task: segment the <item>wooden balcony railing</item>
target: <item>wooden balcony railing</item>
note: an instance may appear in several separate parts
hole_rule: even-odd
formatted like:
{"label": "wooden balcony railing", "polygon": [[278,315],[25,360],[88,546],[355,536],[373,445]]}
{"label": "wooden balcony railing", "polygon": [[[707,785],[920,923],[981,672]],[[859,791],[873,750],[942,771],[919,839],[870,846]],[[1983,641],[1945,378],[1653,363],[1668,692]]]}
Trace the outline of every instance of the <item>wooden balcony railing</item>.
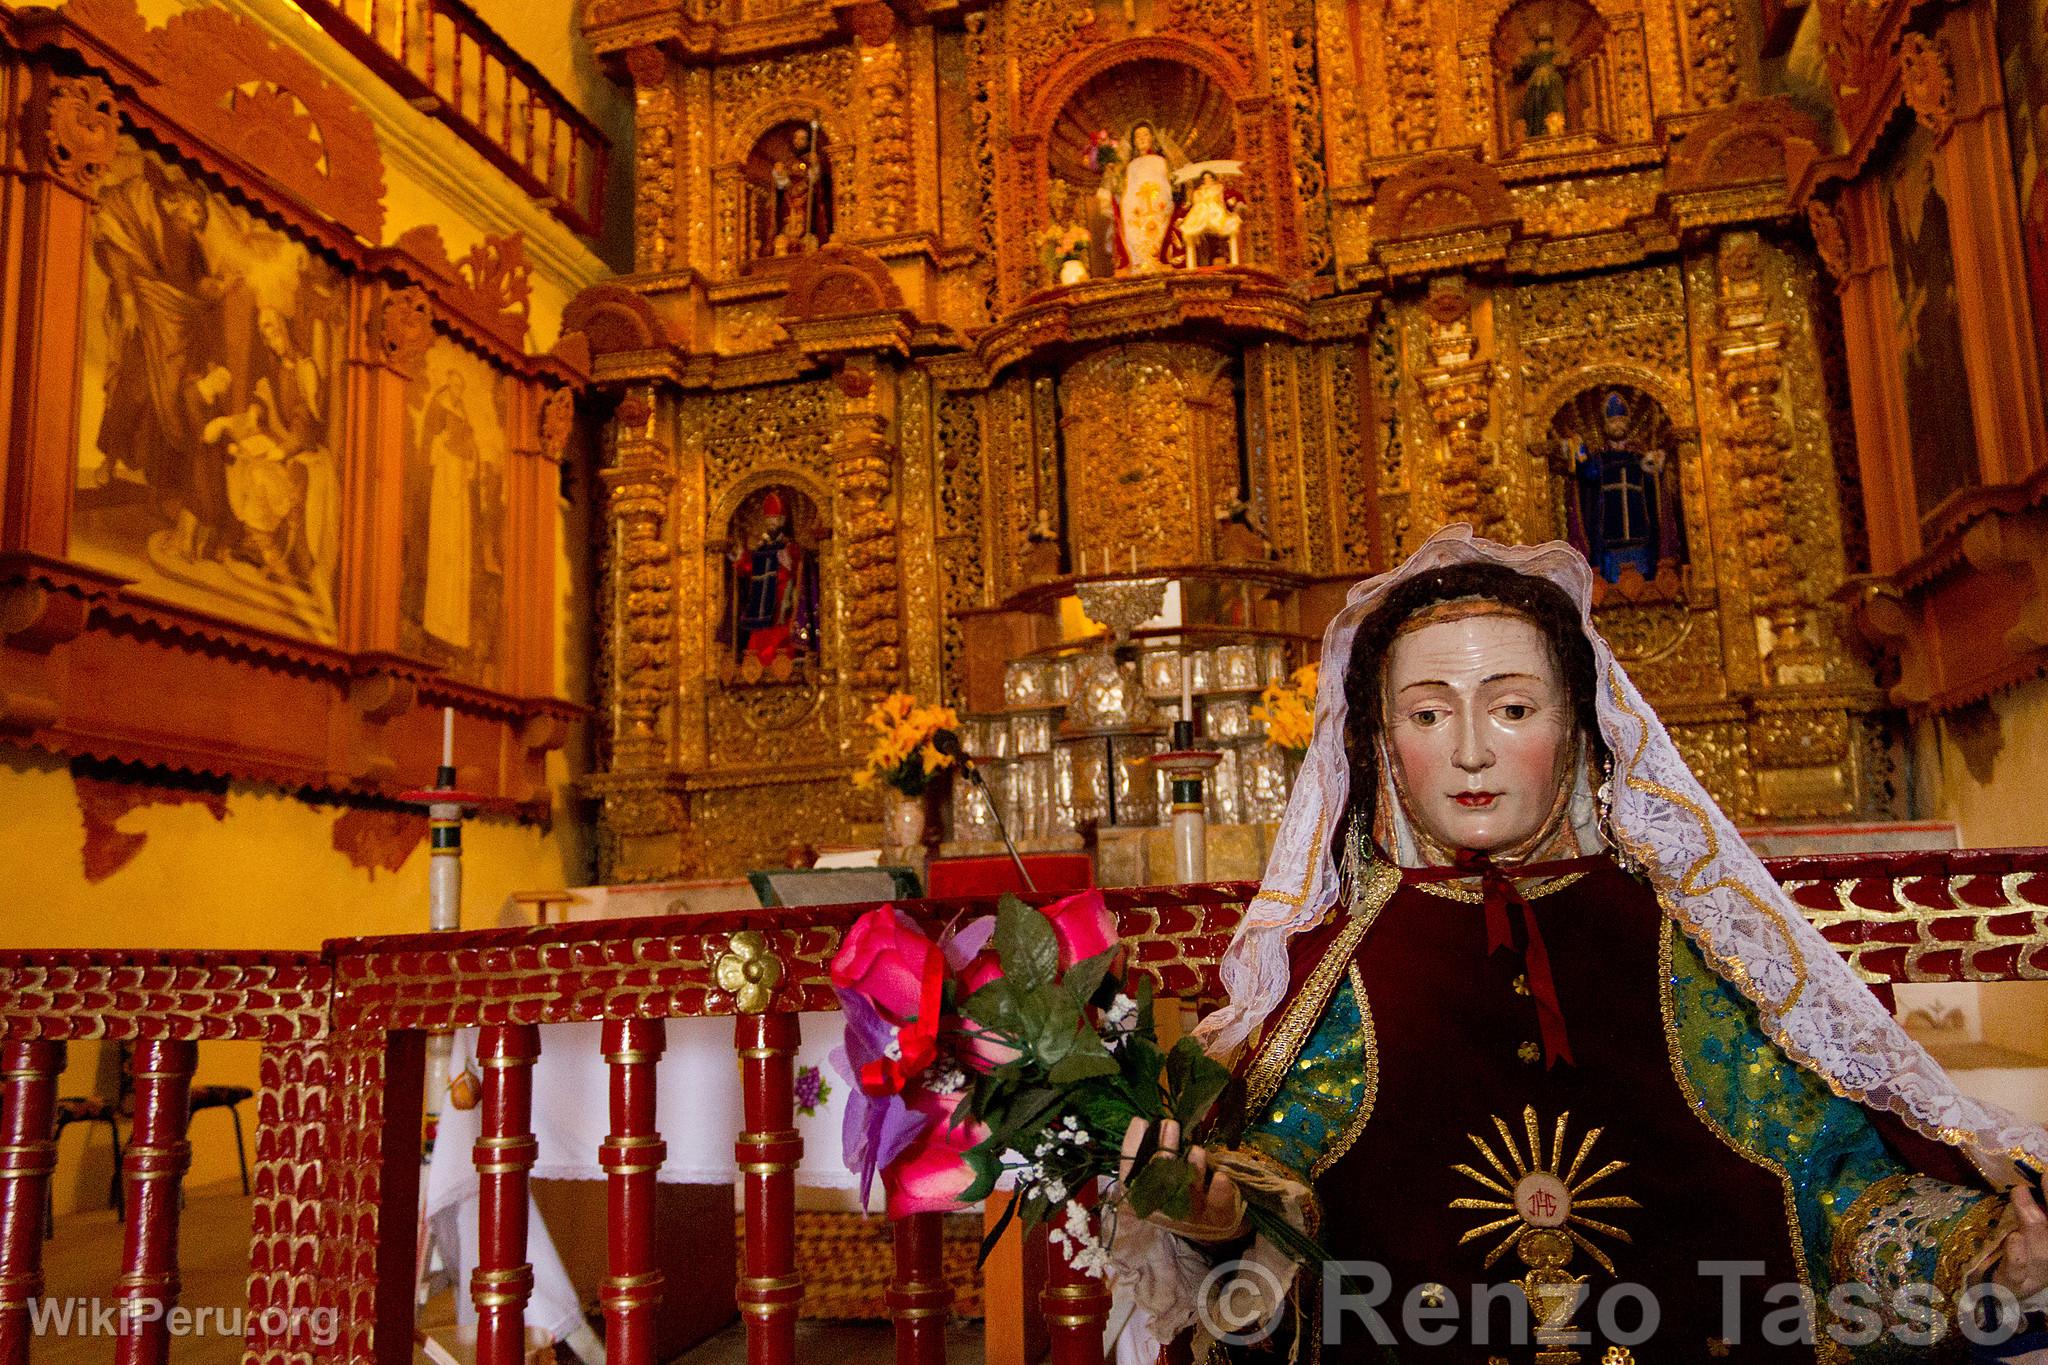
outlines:
{"label": "wooden balcony railing", "polygon": [[445,123],[496,167],[577,232],[594,238],[600,231],[610,140],[462,0],[295,0],[308,16],[421,110]]}
{"label": "wooden balcony railing", "polygon": [[[116,1292],[158,1323],[177,1297],[176,1233],[188,1089],[199,1043],[236,1037],[262,1043],[245,1361],[402,1362],[411,1360],[423,1062],[428,1031],[475,1026],[482,1069],[479,1265],[469,1289],[479,1308],[479,1365],[517,1365],[533,1275],[524,1259],[528,1172],[534,1160],[531,1073],[546,1022],[600,1021],[612,1124],[597,1156],[608,1177],[609,1272],[602,1291],[609,1356],[619,1365],[653,1365],[653,1179],[665,1149],[654,1123],[654,1071],[669,1016],[731,1016],[744,1086],[743,1130],[734,1136],[745,1217],[745,1266],[737,1288],[751,1365],[792,1365],[803,1289],[795,1257],[794,1179],[803,1148],[795,1124],[792,1068],[801,1012],[835,1009],[826,966],[861,906],[610,921],[335,941],[316,954],[61,951],[0,953],[0,1365],[27,1365],[32,1337],[29,1303],[42,1291],[40,1216],[54,1158],[52,1105],[66,1039],[134,1039],[135,1133],[123,1159],[130,1215]],[[2048,849],[1782,860],[1773,871],[1875,990],[1903,981],[2048,979]],[[1253,888],[1218,884],[1106,891],[1136,965],[1167,995],[1198,1000],[1217,996],[1215,965]],[[891,1293],[899,1365],[943,1365],[946,1306],[936,1214],[898,1226]],[[1099,1365],[1107,1294],[1052,1251],[1043,1301],[1058,1365]],[[147,1327],[117,1341],[119,1365],[165,1365],[169,1335]],[[993,903],[951,900],[903,906],[930,929]]]}

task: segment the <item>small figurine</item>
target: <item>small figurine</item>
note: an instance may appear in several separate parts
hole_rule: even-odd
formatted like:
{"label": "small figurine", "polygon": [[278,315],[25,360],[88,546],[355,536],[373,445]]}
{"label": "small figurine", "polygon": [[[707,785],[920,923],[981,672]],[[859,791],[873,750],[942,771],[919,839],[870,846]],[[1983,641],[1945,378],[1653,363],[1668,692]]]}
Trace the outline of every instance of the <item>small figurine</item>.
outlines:
{"label": "small figurine", "polygon": [[1185,269],[1197,267],[1204,238],[1222,242],[1229,266],[1241,264],[1240,237],[1243,225],[1244,198],[1224,179],[1242,174],[1241,161],[1206,161],[1185,166],[1175,175],[1176,182],[1187,189],[1187,202],[1177,216],[1168,246],[1169,254],[1178,254]]}

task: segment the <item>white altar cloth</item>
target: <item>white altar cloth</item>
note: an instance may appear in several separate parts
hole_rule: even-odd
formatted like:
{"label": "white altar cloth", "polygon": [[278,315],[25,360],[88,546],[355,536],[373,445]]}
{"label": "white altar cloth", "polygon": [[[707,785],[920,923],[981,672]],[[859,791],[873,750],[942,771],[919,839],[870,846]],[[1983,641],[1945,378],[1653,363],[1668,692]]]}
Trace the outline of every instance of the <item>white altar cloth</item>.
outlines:
{"label": "white altar cloth", "polygon": [[[677,1183],[732,1184],[737,1180],[734,1143],[744,1124],[739,1066],[731,1017],[669,1019],[666,1051],[657,1065],[657,1130],[669,1149],[657,1180]],[[603,1180],[597,1148],[610,1129],[608,1065],[603,1061],[600,1023],[542,1025],[541,1054],[533,1073],[533,1130],[539,1145],[533,1178]],[[425,1215],[445,1258],[456,1270],[458,1323],[475,1321],[467,1288],[476,1265],[479,1186],[472,1151],[480,1132],[481,1107],[455,1110],[437,1085],[441,1108],[426,1180]],[[831,1094],[813,1115],[795,1118],[805,1148],[796,1181],[815,1188],[852,1190],[858,1182],[841,1161],[841,1133],[847,1085],[827,1061],[842,1036],[841,1015],[828,1012],[799,1015],[801,1034],[796,1067],[818,1066]],[[536,1282],[525,1320],[563,1339],[583,1323],[575,1291],[534,1204],[529,1200],[528,1260],[534,1264]],[[451,1050],[450,1077],[468,1066],[474,1075],[475,1030],[459,1030]]]}

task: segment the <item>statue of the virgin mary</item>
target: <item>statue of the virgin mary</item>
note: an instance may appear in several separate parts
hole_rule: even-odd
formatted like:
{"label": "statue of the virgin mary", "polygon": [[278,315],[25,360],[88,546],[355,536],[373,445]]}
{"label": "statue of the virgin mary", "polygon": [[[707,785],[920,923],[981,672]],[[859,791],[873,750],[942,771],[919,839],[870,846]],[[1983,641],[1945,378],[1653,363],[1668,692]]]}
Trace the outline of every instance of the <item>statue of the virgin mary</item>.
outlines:
{"label": "statue of the virgin mary", "polygon": [[1117,274],[1144,274],[1166,269],[1163,253],[1176,210],[1173,175],[1188,159],[1148,121],[1133,126],[1119,156],[1105,166],[1099,197],[1108,219],[1111,253]]}
{"label": "statue of the virgin mary", "polygon": [[[1194,1340],[1197,1357],[1291,1334],[1294,1359],[1589,1362],[1915,1358],[1968,1347],[2000,1361],[2048,1347],[2048,1228],[2035,1187],[2048,1160],[2048,1133],[1961,1093],[1795,908],[1702,788],[1591,622],[1591,570],[1570,546],[1502,547],[1456,526],[1436,534],[1397,570],[1357,586],[1325,635],[1314,737],[1265,877],[1221,966],[1230,999],[1197,1027],[1212,1053],[1233,1059],[1245,1084],[1248,1122],[1236,1147],[1201,1154],[1208,1177],[1185,1221],[1121,1219],[1114,1233],[1119,1292],[1155,1341]],[[1246,1232],[1242,1185],[1281,1192],[1334,1261],[1302,1271]],[[1134,1129],[1126,1158],[1149,1145]]]}

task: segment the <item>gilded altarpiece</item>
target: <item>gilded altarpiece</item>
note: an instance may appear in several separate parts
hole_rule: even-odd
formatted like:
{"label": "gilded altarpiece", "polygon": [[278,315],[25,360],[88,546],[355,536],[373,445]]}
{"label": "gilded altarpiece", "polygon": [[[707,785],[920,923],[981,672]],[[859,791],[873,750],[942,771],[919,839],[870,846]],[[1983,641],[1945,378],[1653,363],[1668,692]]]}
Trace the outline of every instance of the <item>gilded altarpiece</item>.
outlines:
{"label": "gilded altarpiece", "polygon": [[[1844,640],[1835,590],[1863,566],[1841,502],[1840,394],[1824,387],[1830,300],[1794,193],[1826,151],[1815,121],[1763,87],[1756,34],[1716,0],[1004,0],[969,11],[796,3],[714,20],[653,0],[593,0],[585,31],[637,93],[638,271],[579,299],[566,324],[589,339],[599,383],[618,397],[606,474],[613,520],[605,624],[612,744],[588,790],[600,803],[609,878],[720,874],[782,861],[790,846],[873,840],[879,802],[850,786],[868,706],[891,689],[944,699],[1020,742],[1017,666],[1075,656],[1058,622],[1078,583],[1157,576],[1182,579],[1189,626],[1300,662],[1348,587],[1455,519],[1507,539],[1585,538],[1603,563],[1602,621],[1723,804],[1750,820],[1881,817],[1897,809],[1881,694]],[[829,530],[814,551],[822,613],[815,670],[753,680],[718,676],[732,508],[769,485],[802,491]],[[756,240],[767,203],[779,206],[780,240]],[[830,178],[830,224],[806,198]]]}

